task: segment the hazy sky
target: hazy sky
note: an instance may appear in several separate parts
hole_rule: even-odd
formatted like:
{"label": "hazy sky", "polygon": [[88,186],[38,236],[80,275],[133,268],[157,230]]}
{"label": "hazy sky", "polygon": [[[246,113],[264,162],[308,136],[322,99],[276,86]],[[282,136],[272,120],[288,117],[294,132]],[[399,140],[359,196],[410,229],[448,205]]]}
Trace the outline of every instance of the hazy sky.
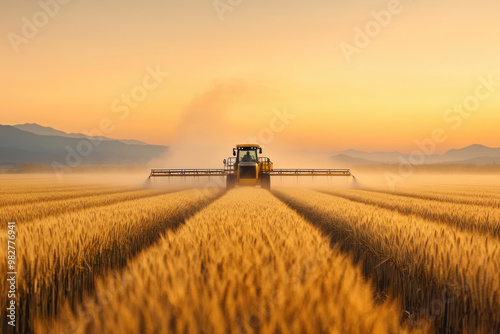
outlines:
{"label": "hazy sky", "polygon": [[[107,136],[118,138],[132,138],[158,144],[168,144],[188,138],[217,142],[226,141],[229,146],[254,136],[268,142],[270,127],[275,129],[272,143],[278,147],[294,146],[301,149],[324,150],[357,149],[410,151],[416,147],[414,141],[427,139],[435,128],[442,128],[449,138],[438,146],[438,151],[478,143],[500,147],[500,85],[484,86],[483,81],[500,82],[500,2],[488,0],[433,0],[389,1],[207,0],[163,0],[123,1],[72,0],[55,8],[56,0],[29,1],[4,0],[0,6],[1,58],[0,124],[38,123],[70,132],[95,129],[103,119],[110,119],[114,128]],[[286,110],[296,116],[284,126],[274,124],[275,110]],[[158,77],[160,82],[146,76],[157,68],[170,75]],[[469,113],[453,111],[454,105],[469,103]],[[132,92],[137,96],[128,102],[120,101]],[[360,35],[367,28],[369,36]]]}

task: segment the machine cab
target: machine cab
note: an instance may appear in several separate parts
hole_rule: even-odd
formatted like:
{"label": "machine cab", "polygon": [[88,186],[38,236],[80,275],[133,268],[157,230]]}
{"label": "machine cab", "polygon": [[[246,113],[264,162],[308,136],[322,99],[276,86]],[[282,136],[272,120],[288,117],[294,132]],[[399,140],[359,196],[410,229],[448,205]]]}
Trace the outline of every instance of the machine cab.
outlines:
{"label": "machine cab", "polygon": [[235,168],[235,172],[237,173],[240,184],[249,182],[252,183],[256,183],[258,178],[259,168],[259,155],[262,151],[259,145],[253,144],[249,144],[245,145],[239,145],[234,149],[232,154],[236,156]]}
{"label": "machine cab", "polygon": [[236,162],[235,164],[237,165],[243,162],[251,162],[258,163],[259,159],[258,154],[262,153],[262,148],[258,145],[252,144],[248,144],[250,145],[237,145],[237,146],[233,151],[233,155],[236,156]]}

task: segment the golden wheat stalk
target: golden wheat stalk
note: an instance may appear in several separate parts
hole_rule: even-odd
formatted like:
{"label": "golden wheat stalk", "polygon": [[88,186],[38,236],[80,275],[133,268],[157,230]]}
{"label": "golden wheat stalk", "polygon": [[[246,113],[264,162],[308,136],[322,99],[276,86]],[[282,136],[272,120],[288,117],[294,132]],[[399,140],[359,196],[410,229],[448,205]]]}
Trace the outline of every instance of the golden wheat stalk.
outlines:
{"label": "golden wheat stalk", "polygon": [[[171,232],[155,247],[150,249],[128,264],[123,274],[118,277],[109,276],[101,281],[94,297],[78,311],[67,310],[55,323],[40,321],[37,329],[39,333],[54,331],[81,333],[101,332],[110,333],[201,333],[234,333],[251,332],[274,333],[406,333],[407,329],[400,327],[399,316],[401,312],[391,300],[381,304],[374,303],[371,285],[365,281],[359,268],[352,265],[351,260],[329,245],[329,241],[297,214],[265,190],[246,188],[233,190],[188,220],[184,226],[175,232]],[[108,296],[105,300],[98,296]]]}
{"label": "golden wheat stalk", "polygon": [[[411,215],[403,215],[394,211],[345,199],[339,197],[308,190],[287,189],[276,191],[277,195],[331,235],[333,239],[356,255],[363,254],[366,270],[384,287],[391,287],[394,292],[403,298],[408,309],[435,319],[442,329],[453,331],[470,327],[477,331],[500,327],[500,275],[500,241],[490,237],[457,230],[453,226],[440,224]],[[440,308],[433,314],[436,304]]]}
{"label": "golden wheat stalk", "polygon": [[396,211],[403,214],[409,214],[419,216],[426,219],[448,224],[459,229],[472,231],[500,238],[500,208],[489,207],[478,205],[443,202],[432,200],[399,196],[385,193],[356,190],[325,190],[325,192],[333,195],[338,196],[354,201],[377,206]]}
{"label": "golden wheat stalk", "polygon": [[[109,270],[121,266],[132,256],[157,240],[165,230],[176,227],[194,210],[208,203],[219,195],[220,190],[193,190],[155,196],[142,198],[101,207],[96,207],[76,212],[71,212],[41,220],[34,224],[22,224],[17,226],[16,250],[18,279],[17,285],[20,313],[17,318],[20,324],[28,325],[33,316],[46,316],[53,315],[64,300],[76,303],[93,287],[95,278]],[[6,286],[0,285],[0,300],[3,306],[7,299]],[[1,247],[0,256],[7,259],[7,248]],[[0,261],[1,272],[7,272],[6,261]],[[0,236],[1,245],[6,244],[6,234]],[[3,310],[1,323],[5,320]],[[100,198],[107,203],[106,198]]]}
{"label": "golden wheat stalk", "polygon": [[170,192],[173,190],[163,189],[142,189],[131,191],[121,191],[110,193],[103,192],[98,195],[93,195],[81,197],[50,201],[38,201],[34,203],[0,207],[0,221],[14,221],[17,223],[23,223],[52,216],[99,206],[110,205],[115,203],[158,195]]}

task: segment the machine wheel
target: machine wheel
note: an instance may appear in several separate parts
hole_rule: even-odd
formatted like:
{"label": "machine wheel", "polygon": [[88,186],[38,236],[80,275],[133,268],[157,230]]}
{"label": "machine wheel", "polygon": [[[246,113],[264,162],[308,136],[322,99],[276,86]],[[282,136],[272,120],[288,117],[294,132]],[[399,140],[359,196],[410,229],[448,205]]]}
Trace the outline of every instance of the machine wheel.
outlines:
{"label": "machine wheel", "polygon": [[226,178],[226,190],[229,190],[235,187],[236,179],[236,178],[234,174],[228,174]]}
{"label": "machine wheel", "polygon": [[262,174],[261,179],[261,188],[268,190],[271,190],[271,179],[269,174]]}

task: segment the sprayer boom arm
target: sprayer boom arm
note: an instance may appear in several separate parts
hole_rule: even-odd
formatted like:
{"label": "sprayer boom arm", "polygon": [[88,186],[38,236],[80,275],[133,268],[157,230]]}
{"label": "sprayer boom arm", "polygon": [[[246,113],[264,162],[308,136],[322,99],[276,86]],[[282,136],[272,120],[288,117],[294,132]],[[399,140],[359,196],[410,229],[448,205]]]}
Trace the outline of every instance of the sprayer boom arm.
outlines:
{"label": "sprayer boom arm", "polygon": [[[271,176],[352,176],[352,175],[349,169],[274,169],[270,171],[262,171]],[[224,176],[230,173],[232,170],[224,169],[152,169],[149,177],[162,177],[185,176]]]}
{"label": "sprayer boom arm", "polygon": [[225,176],[228,172],[223,169],[152,169],[149,177],[176,176]]}
{"label": "sprayer boom arm", "polygon": [[352,176],[352,175],[349,169],[274,169],[268,173],[272,176]]}

